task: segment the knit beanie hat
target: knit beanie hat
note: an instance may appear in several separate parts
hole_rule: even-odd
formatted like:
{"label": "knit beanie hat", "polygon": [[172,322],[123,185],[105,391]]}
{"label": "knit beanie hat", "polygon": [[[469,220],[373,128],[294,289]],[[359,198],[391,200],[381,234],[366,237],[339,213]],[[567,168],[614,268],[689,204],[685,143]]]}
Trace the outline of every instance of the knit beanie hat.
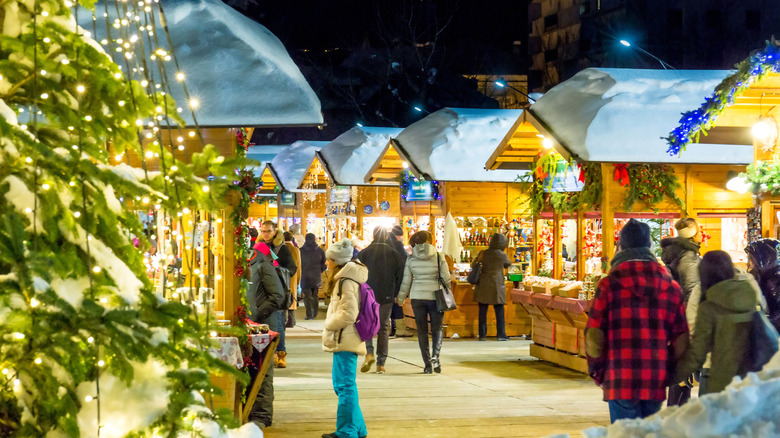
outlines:
{"label": "knit beanie hat", "polygon": [[345,238],[335,243],[330,245],[326,252],[326,258],[334,261],[338,265],[340,266],[345,264],[352,260],[353,256],[353,248],[350,240]]}
{"label": "knit beanie hat", "polygon": [[620,235],[620,245],[622,249],[635,248],[650,248],[651,244],[650,229],[648,225],[635,219],[630,219],[621,230]]}
{"label": "knit beanie hat", "polygon": [[403,230],[401,226],[399,225],[394,225],[392,228],[391,233],[395,235],[396,236],[403,236]]}
{"label": "knit beanie hat", "polygon": [[677,236],[683,238],[690,238],[696,235],[699,230],[697,224],[692,220],[687,227],[677,230]]}

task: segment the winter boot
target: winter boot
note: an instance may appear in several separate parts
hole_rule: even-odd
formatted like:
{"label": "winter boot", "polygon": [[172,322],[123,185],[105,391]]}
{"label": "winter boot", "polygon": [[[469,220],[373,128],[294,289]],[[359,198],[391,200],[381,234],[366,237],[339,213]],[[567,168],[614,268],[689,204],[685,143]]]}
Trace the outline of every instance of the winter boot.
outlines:
{"label": "winter boot", "polygon": [[285,351],[279,351],[281,352],[277,352],[278,359],[278,363],[276,365],[277,368],[286,368],[287,366],[286,361],[286,357],[287,355]]}
{"label": "winter boot", "polygon": [[361,367],[360,371],[363,373],[369,372],[371,368],[375,362],[375,355],[371,353],[370,353],[366,355],[364,362]]}
{"label": "winter boot", "polygon": [[274,353],[274,358],[273,356],[274,363],[274,367],[278,367],[279,362],[279,358],[278,353]]}

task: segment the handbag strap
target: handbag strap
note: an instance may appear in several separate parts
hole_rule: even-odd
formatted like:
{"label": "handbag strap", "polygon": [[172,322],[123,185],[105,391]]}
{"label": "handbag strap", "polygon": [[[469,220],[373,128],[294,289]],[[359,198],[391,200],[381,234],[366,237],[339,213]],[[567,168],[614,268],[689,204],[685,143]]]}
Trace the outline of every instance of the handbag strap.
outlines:
{"label": "handbag strap", "polygon": [[446,284],[443,280],[441,276],[440,259],[440,255],[437,251],[437,270],[438,278],[439,282],[442,287],[447,288]]}

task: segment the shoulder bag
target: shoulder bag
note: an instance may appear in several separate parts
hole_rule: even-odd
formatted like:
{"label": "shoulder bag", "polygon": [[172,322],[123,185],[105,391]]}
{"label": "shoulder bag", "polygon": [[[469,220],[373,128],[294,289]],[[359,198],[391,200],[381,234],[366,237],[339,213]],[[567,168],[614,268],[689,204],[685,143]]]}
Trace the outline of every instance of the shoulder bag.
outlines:
{"label": "shoulder bag", "polygon": [[438,312],[454,311],[457,307],[451,288],[443,280],[441,276],[440,265],[440,257],[437,252],[437,270],[438,280],[441,287],[435,291],[435,299]]}
{"label": "shoulder bag", "polygon": [[467,282],[473,285],[477,285],[479,282],[482,266],[481,257],[483,253],[480,252],[475,263],[472,268],[467,277]]}

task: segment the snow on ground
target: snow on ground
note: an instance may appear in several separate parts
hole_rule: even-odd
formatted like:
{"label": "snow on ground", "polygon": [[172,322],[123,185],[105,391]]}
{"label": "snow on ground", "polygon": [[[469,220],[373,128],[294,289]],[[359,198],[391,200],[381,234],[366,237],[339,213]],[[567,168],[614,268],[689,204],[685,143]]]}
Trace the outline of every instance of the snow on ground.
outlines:
{"label": "snow on ground", "polygon": [[[623,420],[607,427],[590,428],[582,432],[582,436],[588,438],[607,438],[630,437],[663,438],[695,437],[699,438],[738,437],[770,438],[780,436],[780,352],[759,373],[750,373],[743,379],[736,377],[724,391],[692,399],[683,406],[666,408],[657,414],[644,419]],[[569,435],[556,435],[560,438]]]}
{"label": "snow on ground", "polygon": [[280,152],[272,159],[270,164],[273,170],[280,179],[279,183],[285,191],[292,192],[300,192],[299,187],[314,158],[316,152],[323,148],[329,142],[321,141],[297,141]]}
{"label": "snow on ground", "polygon": [[320,152],[327,164],[327,169],[332,172],[331,177],[337,185],[347,186],[366,185],[365,176],[378,159],[381,153],[392,137],[396,136],[403,130],[399,128],[359,127],[355,126],[325,146]]}
{"label": "snow on ground", "polygon": [[668,146],[664,138],[677,127],[682,113],[698,108],[714,91],[716,85],[733,72],[726,70],[660,70],[587,68],[544,94],[528,111],[550,129],[550,134],[571,153],[587,161],[622,162],[731,164],[750,164],[753,158],[752,145],[691,144],[680,156],[669,156],[666,151]]}
{"label": "snow on ground", "polygon": [[[260,24],[246,17],[218,0],[162,0],[163,7],[178,63],[186,77],[185,81],[190,95],[201,103],[196,113],[200,126],[312,125],[323,122],[319,100],[277,37]],[[194,125],[183,90],[176,78],[178,72],[170,61],[165,71],[178,107],[186,108],[181,115],[189,127]],[[95,25],[98,34],[92,37],[99,41],[106,38],[106,24],[102,13],[103,5],[98,4]],[[171,51],[156,13],[155,33],[162,47]],[[92,15],[81,11],[78,16],[80,25],[87,30],[93,30]],[[118,65],[125,65],[123,52],[110,51]],[[111,7],[108,19],[111,24],[115,18],[115,8]]]}
{"label": "snow on ground", "polygon": [[484,165],[522,115],[522,110],[445,108],[431,114],[403,130],[396,139],[410,160],[410,164],[432,180],[453,181],[512,182],[524,171],[502,170],[487,171]]}

